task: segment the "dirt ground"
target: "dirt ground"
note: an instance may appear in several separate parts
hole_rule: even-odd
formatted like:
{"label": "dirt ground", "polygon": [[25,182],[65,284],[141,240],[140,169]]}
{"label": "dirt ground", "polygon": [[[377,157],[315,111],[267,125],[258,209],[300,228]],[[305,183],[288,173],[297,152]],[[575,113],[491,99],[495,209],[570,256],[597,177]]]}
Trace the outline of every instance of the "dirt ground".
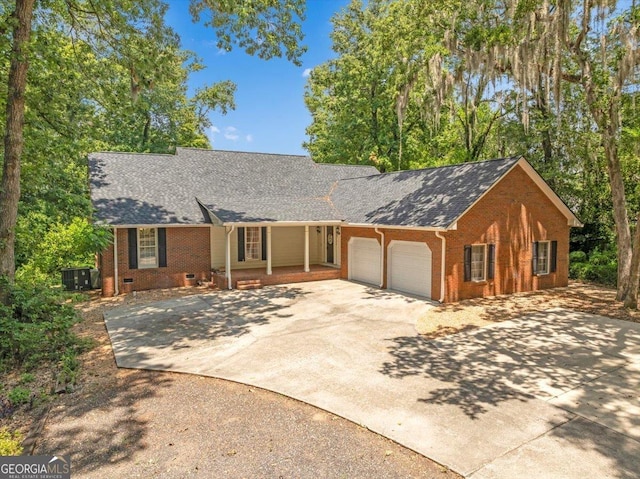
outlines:
{"label": "dirt ground", "polygon": [[81,356],[82,368],[76,391],[55,397],[43,430],[36,438],[34,454],[69,454],[72,459],[72,478],[128,477],[181,478],[185,477],[366,478],[428,478],[453,479],[461,477],[426,458],[364,428],[314,407],[277,394],[231,382],[196,376],[157,372],[117,369],[102,317],[104,311],[122,304],[139,304],[204,292],[198,287],[146,292],[115,299],[93,298],[79,306],[84,321],[77,326],[78,335],[95,339],[97,346]]}
{"label": "dirt ground", "polygon": [[[273,393],[226,381],[179,374],[117,369],[102,316],[104,311],[125,304],[141,304],[205,292],[199,287],[152,291],[106,299],[93,294],[89,300],[78,305],[83,321],[76,326],[76,332],[95,341],[96,346],[80,357],[81,367],[77,386],[72,393],[51,395],[34,409],[23,408],[11,417],[0,420],[0,425],[27,432],[36,430],[35,441],[25,453],[71,455],[73,478],[128,477],[350,477],[394,477],[458,478],[456,474],[429,460],[357,425],[308,405]],[[417,330],[428,339],[555,307],[563,307],[640,323],[640,312],[626,310],[614,301],[616,291],[587,284],[573,283],[566,288],[502,297],[470,300],[436,307],[417,321]],[[36,372],[36,384],[51,384],[50,372]],[[19,378],[5,378],[5,384],[15,384]],[[47,422],[32,420],[45,417]]]}
{"label": "dirt ground", "polygon": [[488,325],[492,323],[515,318],[523,315],[555,308],[563,308],[640,323],[640,311],[625,309],[622,304],[615,301],[615,290],[595,285],[573,282],[568,287],[496,297],[472,299],[450,304],[439,305],[423,317],[418,319],[417,331],[429,339]]}

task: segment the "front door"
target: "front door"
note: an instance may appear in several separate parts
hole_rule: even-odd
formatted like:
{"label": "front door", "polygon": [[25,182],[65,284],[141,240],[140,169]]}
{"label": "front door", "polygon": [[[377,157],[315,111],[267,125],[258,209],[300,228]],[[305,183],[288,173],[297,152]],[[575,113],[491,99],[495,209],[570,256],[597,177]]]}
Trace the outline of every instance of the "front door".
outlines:
{"label": "front door", "polygon": [[325,245],[326,243],[326,263],[333,264],[335,263],[334,258],[334,251],[335,245],[334,247],[335,240],[334,242],[335,237],[334,226],[329,226],[325,228],[326,232]]}

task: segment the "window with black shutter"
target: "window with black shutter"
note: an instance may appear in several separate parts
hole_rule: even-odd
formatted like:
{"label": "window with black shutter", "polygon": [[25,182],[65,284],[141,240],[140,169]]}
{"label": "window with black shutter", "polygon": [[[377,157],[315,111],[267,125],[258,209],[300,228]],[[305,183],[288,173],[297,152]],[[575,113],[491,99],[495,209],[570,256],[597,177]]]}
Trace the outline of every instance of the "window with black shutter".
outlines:
{"label": "window with black shutter", "polygon": [[129,269],[141,269],[163,267],[167,267],[166,228],[156,228],[143,227],[139,228],[128,228],[128,245]]}
{"label": "window with black shutter", "polygon": [[548,274],[552,271],[555,271],[556,266],[553,259],[554,254],[553,250],[555,246],[556,251],[555,255],[557,256],[557,242],[545,241],[538,241],[533,243],[532,253],[533,275],[543,275]]}
{"label": "window with black shutter", "polygon": [[237,250],[238,262],[245,262],[245,228],[240,226],[237,230],[238,245]]}
{"label": "window with black shutter", "polygon": [[488,247],[488,257],[487,278],[490,279],[494,279],[495,275],[495,244],[489,244]]}
{"label": "window with black shutter", "polygon": [[550,272],[556,272],[557,270],[557,258],[558,242],[556,241],[552,241],[551,244]]}
{"label": "window with black shutter", "polygon": [[128,228],[128,251],[129,269],[138,269],[137,243],[137,228]]}
{"label": "window with black shutter", "polygon": [[471,245],[464,245],[464,281],[467,282],[471,281],[471,267],[472,253],[472,249]]}

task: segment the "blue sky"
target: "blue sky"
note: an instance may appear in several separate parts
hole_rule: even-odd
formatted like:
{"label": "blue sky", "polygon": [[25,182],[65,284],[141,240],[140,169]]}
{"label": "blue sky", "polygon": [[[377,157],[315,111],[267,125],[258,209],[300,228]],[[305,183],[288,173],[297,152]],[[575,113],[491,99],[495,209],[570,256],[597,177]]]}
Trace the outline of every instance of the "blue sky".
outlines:
{"label": "blue sky", "polygon": [[237,84],[236,109],[224,115],[216,112],[210,116],[214,126],[208,133],[214,149],[292,154],[308,154],[301,145],[306,138],[305,129],[312,120],[302,100],[308,70],[332,57],[330,34],[331,30],[330,17],[348,4],[349,0],[307,0],[307,14],[303,28],[305,35],[304,43],[309,48],[302,60],[302,66],[298,67],[282,59],[263,60],[248,55],[238,48],[228,53],[220,52],[217,46],[214,31],[191,21],[187,0],[171,0],[166,20],[181,37],[183,48],[194,52],[200,57],[207,68],[192,75],[189,86],[191,92],[199,86],[225,80],[231,80]]}

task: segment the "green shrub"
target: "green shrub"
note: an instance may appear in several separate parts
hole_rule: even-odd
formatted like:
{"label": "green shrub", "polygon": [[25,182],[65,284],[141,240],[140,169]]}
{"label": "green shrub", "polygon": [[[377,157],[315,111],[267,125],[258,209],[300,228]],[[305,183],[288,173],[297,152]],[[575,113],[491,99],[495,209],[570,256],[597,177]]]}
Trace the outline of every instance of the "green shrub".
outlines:
{"label": "green shrub", "polygon": [[93,266],[95,259],[95,253],[104,250],[110,242],[112,237],[110,230],[94,225],[85,218],[75,218],[69,223],[58,223],[51,225],[35,245],[31,245],[29,253],[20,264],[20,266],[16,272],[16,280],[23,284],[38,285],[59,285],[61,277],[60,270],[65,267],[84,266]]}
{"label": "green shrub", "polygon": [[615,287],[617,283],[617,258],[615,250],[609,249],[603,250],[595,249],[588,255],[581,251],[575,251],[570,254],[570,259],[569,276],[574,279]]}
{"label": "green shrub", "polygon": [[57,377],[57,381],[62,384],[67,384],[68,386],[72,386],[76,383],[79,367],[79,362],[76,355],[69,353],[65,353],[62,357],[60,361],[58,366],[59,372]]}
{"label": "green shrub", "polygon": [[583,251],[574,251],[569,254],[570,264],[577,263],[582,263],[587,262],[587,254]]}
{"label": "green shrub", "polygon": [[31,394],[30,390],[21,386],[17,386],[11,390],[8,394],[8,398],[12,406],[16,407],[29,402]]}
{"label": "green shrub", "polygon": [[18,432],[11,432],[5,427],[0,428],[0,456],[16,456],[21,454],[23,450],[21,445],[22,439],[22,435]]}
{"label": "green shrub", "polygon": [[74,354],[86,348],[86,342],[81,341],[70,329],[79,319],[75,310],[62,293],[42,286],[10,285],[10,306],[0,305],[0,368],[23,366],[28,369],[43,360],[57,362],[66,353]]}
{"label": "green shrub", "polygon": [[35,381],[35,377],[33,374],[29,373],[23,373],[20,378],[19,382],[21,383],[19,384],[27,384],[31,383]]}

